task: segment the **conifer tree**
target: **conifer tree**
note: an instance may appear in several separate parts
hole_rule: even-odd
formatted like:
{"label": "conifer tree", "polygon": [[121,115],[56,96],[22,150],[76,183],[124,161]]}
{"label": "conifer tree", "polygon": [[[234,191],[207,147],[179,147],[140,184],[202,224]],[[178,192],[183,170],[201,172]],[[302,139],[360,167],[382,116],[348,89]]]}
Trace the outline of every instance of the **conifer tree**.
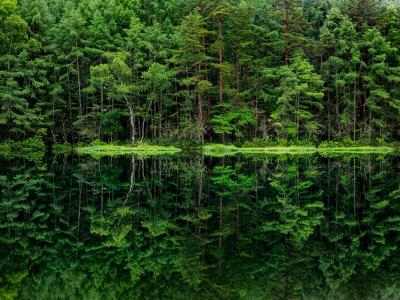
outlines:
{"label": "conifer tree", "polygon": [[283,66],[277,73],[279,80],[277,104],[277,108],[272,117],[274,122],[274,126],[279,138],[294,140],[299,141],[300,138],[306,138],[312,141],[316,141],[321,130],[321,126],[315,117],[322,111],[323,107],[321,100],[323,97],[323,82],[320,75],[316,74],[313,66],[304,58],[302,54],[296,54],[289,66]]}

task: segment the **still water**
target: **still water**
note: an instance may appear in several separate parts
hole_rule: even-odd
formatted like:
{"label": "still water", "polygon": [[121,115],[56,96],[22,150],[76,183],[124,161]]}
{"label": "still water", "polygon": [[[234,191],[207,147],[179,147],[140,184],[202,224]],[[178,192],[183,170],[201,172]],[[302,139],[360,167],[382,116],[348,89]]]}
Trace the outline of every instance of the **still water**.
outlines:
{"label": "still water", "polygon": [[0,299],[400,299],[400,157],[372,155],[325,157],[317,156],[269,156],[265,155],[220,157],[205,157],[198,154],[182,154],[174,156],[142,157],[108,157],[97,159],[85,156],[49,157],[42,159],[0,159]]}

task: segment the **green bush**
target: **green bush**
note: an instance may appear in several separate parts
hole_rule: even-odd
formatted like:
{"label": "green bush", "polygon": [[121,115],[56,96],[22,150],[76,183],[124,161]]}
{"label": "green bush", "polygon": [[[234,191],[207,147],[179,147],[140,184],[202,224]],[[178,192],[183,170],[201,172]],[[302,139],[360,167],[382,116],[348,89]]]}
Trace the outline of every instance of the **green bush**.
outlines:
{"label": "green bush", "polygon": [[19,151],[44,151],[46,147],[42,139],[38,137],[33,137],[22,141],[19,141],[7,140],[1,143],[0,144],[0,150],[4,152],[7,151],[14,151],[12,152]]}
{"label": "green bush", "polygon": [[325,141],[321,143],[320,143],[319,147],[322,148],[333,148],[342,147],[343,145],[342,143],[335,141]]}
{"label": "green bush", "polygon": [[98,139],[94,140],[88,145],[93,146],[100,146],[107,145],[107,143],[102,141]]}
{"label": "green bush", "polygon": [[243,145],[244,148],[248,148],[263,147],[268,147],[276,145],[276,141],[274,141],[269,138],[254,138],[254,139],[250,141],[246,141]]}
{"label": "green bush", "polygon": [[41,151],[45,150],[45,145],[42,139],[38,137],[32,137],[34,138],[29,138],[25,140],[18,142],[16,142],[16,146],[15,147],[21,150],[43,150]]}

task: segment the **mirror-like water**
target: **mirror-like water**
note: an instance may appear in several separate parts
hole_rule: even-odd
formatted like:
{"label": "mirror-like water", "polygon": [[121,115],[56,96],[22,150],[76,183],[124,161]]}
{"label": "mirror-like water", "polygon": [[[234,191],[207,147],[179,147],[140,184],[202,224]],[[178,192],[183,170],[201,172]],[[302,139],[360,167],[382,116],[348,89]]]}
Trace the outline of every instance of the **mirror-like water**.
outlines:
{"label": "mirror-like water", "polygon": [[307,156],[244,156],[212,158],[194,154],[183,154],[176,156],[143,158],[135,157],[93,159],[89,157],[49,158],[43,161],[0,160],[0,299],[304,299],[392,299],[400,297],[400,159],[392,156],[329,157]]}

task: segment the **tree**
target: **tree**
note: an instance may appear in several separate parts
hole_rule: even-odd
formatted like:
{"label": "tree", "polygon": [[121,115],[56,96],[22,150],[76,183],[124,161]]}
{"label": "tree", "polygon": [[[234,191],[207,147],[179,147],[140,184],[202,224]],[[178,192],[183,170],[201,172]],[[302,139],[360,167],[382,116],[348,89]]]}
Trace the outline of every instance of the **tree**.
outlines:
{"label": "tree", "polygon": [[107,78],[107,83],[109,90],[109,98],[125,104],[129,111],[129,115],[131,130],[131,140],[133,144],[136,140],[136,119],[135,121],[137,99],[140,89],[138,82],[135,79],[132,69],[127,65],[128,53],[124,52],[119,52],[111,53],[109,52],[104,54],[104,57],[107,62],[106,64],[101,64],[92,68],[92,73],[94,77]]}
{"label": "tree", "polygon": [[[399,109],[400,105],[399,70],[400,56],[399,7],[397,1],[359,0],[162,0],[158,1],[100,0],[2,0],[0,4],[0,139],[25,139],[36,135],[36,131],[48,130],[45,139],[48,143],[79,142],[79,138],[113,141],[117,139],[147,139],[190,140],[200,143],[216,140],[238,142],[254,139],[259,140],[306,140],[310,143],[320,143],[327,140],[347,143],[382,144],[400,137]],[[323,89],[319,84],[319,77],[311,88],[324,98],[313,98],[306,109],[292,100],[309,88],[300,83],[291,66],[300,52],[304,53],[303,58],[324,81]],[[122,75],[109,69],[114,61],[114,68],[131,69]],[[129,126],[120,130],[120,122],[129,122]],[[301,95],[301,102],[308,97]]]}
{"label": "tree", "polygon": [[5,129],[6,136],[16,138],[24,136],[33,130],[32,126],[38,123],[38,117],[34,109],[34,103],[29,103],[29,97],[32,96],[32,90],[23,84],[29,82],[33,84],[37,83],[37,88],[42,87],[41,82],[33,79],[34,71],[29,51],[34,51],[37,46],[36,40],[27,38],[28,29],[27,24],[22,18],[16,1],[10,0],[0,2],[0,97],[0,128]]}
{"label": "tree", "polygon": [[223,106],[225,113],[221,115],[215,115],[212,120],[213,128],[214,132],[220,135],[227,136],[232,135],[233,139],[237,139],[239,140],[244,137],[246,130],[249,126],[253,126],[256,125],[256,119],[252,111],[248,107],[244,106],[234,106],[226,102]]}
{"label": "tree", "polygon": [[143,80],[143,88],[148,94],[147,100],[148,102],[147,106],[150,108],[152,106],[158,107],[158,116],[153,116],[153,121],[158,121],[158,131],[158,137],[162,138],[163,135],[166,136],[166,133],[163,134],[163,119],[166,118],[167,120],[167,114],[164,118],[164,110],[170,107],[173,103],[168,97],[168,91],[171,87],[172,83],[173,72],[169,71],[166,66],[157,63],[153,63],[147,71],[143,72],[141,77]]}
{"label": "tree", "polygon": [[[321,41],[323,52],[326,59],[321,65],[327,86],[326,92],[327,96],[326,112],[328,116],[328,141],[332,138],[340,139],[347,135],[351,137],[351,130],[353,139],[356,139],[359,102],[363,102],[363,97],[358,91],[363,82],[359,80],[359,72],[362,71],[359,42],[355,25],[344,15],[336,8],[332,8],[328,14],[327,18],[321,30]],[[331,115],[332,105],[334,108],[335,121],[333,126]]]}
{"label": "tree", "polygon": [[277,74],[279,77],[279,85],[277,88],[278,95],[276,111],[272,115],[274,126],[279,138],[288,138],[291,140],[299,141],[299,137],[306,137],[312,141],[316,141],[320,132],[321,126],[316,118],[317,114],[322,111],[323,106],[321,100],[323,97],[323,82],[318,74],[315,73],[314,68],[301,54],[297,54],[293,59],[290,65],[281,67]]}
{"label": "tree", "polygon": [[275,18],[279,18],[283,24],[281,24],[282,28],[282,34],[284,42],[284,64],[287,65],[289,64],[289,59],[294,53],[294,49],[302,48],[303,47],[307,47],[308,41],[303,35],[304,32],[309,25],[305,22],[306,18],[303,14],[302,8],[298,0],[277,0],[275,3],[276,14]]}
{"label": "tree", "polygon": [[362,76],[364,83],[364,95],[366,95],[366,101],[364,110],[369,110],[365,119],[367,129],[366,131],[369,142],[373,138],[376,128],[378,137],[385,140],[384,134],[388,123],[385,119],[385,111],[389,111],[392,109],[399,111],[399,99],[391,98],[390,92],[388,92],[387,87],[390,84],[399,82],[400,79],[398,69],[390,67],[388,60],[392,52],[398,51],[392,47],[381,34],[377,29],[369,29],[364,34],[362,41],[362,46],[364,54],[362,58],[365,66],[366,66]]}
{"label": "tree", "polygon": [[206,54],[202,38],[209,33],[205,28],[204,19],[197,10],[187,16],[177,30],[175,37],[178,47],[170,61],[177,66],[175,70],[176,74],[180,76],[179,81],[182,88],[186,89],[184,96],[184,103],[181,104],[188,120],[192,118],[190,114],[193,110],[192,102],[197,102],[197,107],[198,137],[198,141],[204,143],[204,131],[205,133],[203,108],[204,102],[204,96],[207,90],[211,87],[211,83],[205,79],[205,75],[206,70],[204,66],[210,58]]}

